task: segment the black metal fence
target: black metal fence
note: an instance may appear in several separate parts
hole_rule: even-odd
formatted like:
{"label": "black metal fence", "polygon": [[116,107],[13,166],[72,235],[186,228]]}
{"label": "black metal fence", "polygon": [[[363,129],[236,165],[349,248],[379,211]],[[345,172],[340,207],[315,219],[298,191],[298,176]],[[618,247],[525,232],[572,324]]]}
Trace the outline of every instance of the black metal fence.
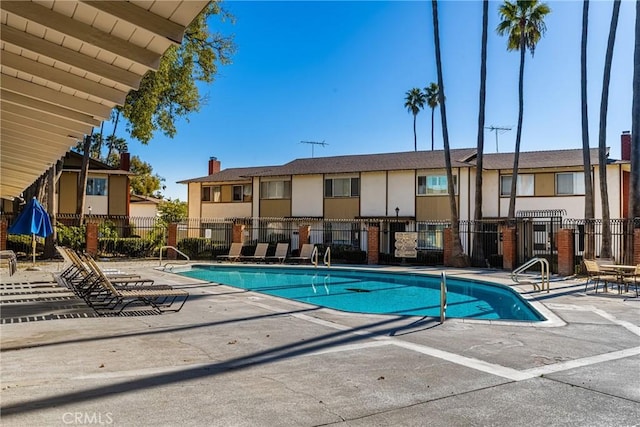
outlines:
{"label": "black metal fence", "polygon": [[[601,258],[603,254],[603,220],[564,219],[562,227],[574,230],[574,255],[576,269],[580,267],[581,261],[586,257],[592,259]],[[634,229],[640,228],[640,218],[633,219],[613,219],[609,221],[611,231],[610,246],[610,256],[606,256],[616,263],[627,264],[633,264],[633,237]]]}
{"label": "black metal fence", "polygon": [[[379,263],[386,264],[442,265],[444,256],[444,231],[452,224],[448,221],[410,221],[384,218],[379,219],[326,220],[318,218],[246,218],[214,219],[192,218],[177,223],[177,248],[194,259],[211,259],[228,251],[232,241],[234,224],[244,224],[242,239],[247,253],[251,253],[256,244],[262,242],[270,243],[270,254],[274,251],[277,243],[285,242],[289,244],[291,254],[295,255],[300,243],[300,232],[307,233],[309,242],[318,246],[321,256],[328,247],[335,262],[365,263],[367,259],[370,226],[379,227],[378,241]],[[501,219],[488,219],[480,221],[460,221],[459,228],[463,251],[470,256],[472,266],[503,269],[503,230],[508,226],[516,226],[518,266],[534,257],[544,257],[551,263],[552,271],[557,272],[557,233],[562,228],[575,229],[575,264],[578,269],[584,256],[600,258],[602,247],[602,220],[563,219],[560,215],[542,218],[520,217],[510,224]],[[80,217],[76,215],[57,215],[57,243],[80,249],[85,248],[86,222],[98,223],[99,256],[158,257],[159,248],[167,244],[168,224],[158,217],[85,216],[82,225],[78,225]],[[640,227],[640,218],[635,220],[611,219],[611,257],[614,262],[629,264],[633,262],[633,230]],[[396,232],[416,232],[416,257],[396,257]],[[10,235],[7,247],[21,253],[31,251],[30,239]],[[14,218],[5,214],[1,218],[11,224]],[[44,245],[40,241],[36,251],[41,252]]]}

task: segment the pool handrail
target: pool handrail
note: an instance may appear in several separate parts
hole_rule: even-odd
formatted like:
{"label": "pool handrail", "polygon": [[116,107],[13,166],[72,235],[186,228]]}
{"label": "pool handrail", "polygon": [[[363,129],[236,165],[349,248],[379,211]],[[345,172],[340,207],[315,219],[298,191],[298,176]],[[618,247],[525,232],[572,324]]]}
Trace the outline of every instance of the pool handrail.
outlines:
{"label": "pool handrail", "polygon": [[323,262],[329,269],[331,265],[331,248],[329,247],[327,247],[323,258]]}
{"label": "pool handrail", "polygon": [[318,266],[318,250],[317,246],[314,246],[311,255],[311,262],[314,266],[316,269]]}
{"label": "pool handrail", "polygon": [[[544,291],[545,286],[548,294],[550,291],[550,266],[548,260],[544,258],[538,257],[534,257],[521,266],[515,269],[511,273],[511,279],[516,283],[523,284],[527,283],[532,285],[535,291]],[[541,283],[539,285],[533,281],[529,282],[527,281],[521,282],[517,275],[523,272],[539,262],[541,268],[540,279]]]}
{"label": "pool handrail", "polygon": [[162,263],[162,254],[164,249],[172,249],[177,253],[183,256],[188,261],[190,261],[190,257],[175,247],[173,246],[161,246],[159,252],[159,264],[161,267]]}
{"label": "pool handrail", "polygon": [[446,319],[447,297],[447,295],[446,272],[441,272],[440,293],[440,324],[444,323]]}

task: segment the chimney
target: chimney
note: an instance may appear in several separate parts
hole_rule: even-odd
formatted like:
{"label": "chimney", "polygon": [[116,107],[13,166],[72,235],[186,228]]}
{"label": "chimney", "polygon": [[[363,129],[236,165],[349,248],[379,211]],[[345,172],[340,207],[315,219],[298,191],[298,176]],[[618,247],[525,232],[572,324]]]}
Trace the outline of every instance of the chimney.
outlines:
{"label": "chimney", "polygon": [[631,135],[630,131],[623,131],[621,137],[621,160],[631,161]]}
{"label": "chimney", "polygon": [[120,155],[120,169],[126,171],[130,171],[130,153],[126,152],[122,152]]}
{"label": "chimney", "polygon": [[208,165],[208,174],[211,175],[215,173],[220,172],[221,165],[220,161],[218,161],[216,157],[210,157]]}

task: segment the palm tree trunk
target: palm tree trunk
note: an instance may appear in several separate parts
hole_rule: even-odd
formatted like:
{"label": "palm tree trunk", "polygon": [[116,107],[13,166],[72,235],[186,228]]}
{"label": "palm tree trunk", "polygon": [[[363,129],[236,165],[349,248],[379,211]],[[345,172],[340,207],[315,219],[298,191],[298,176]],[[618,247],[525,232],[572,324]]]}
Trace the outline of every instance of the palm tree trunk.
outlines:
{"label": "palm tree trunk", "polygon": [[417,139],[416,124],[416,120],[417,116],[418,115],[414,114],[413,126],[414,136],[414,151],[417,151]]}
{"label": "palm tree trunk", "polygon": [[432,108],[431,123],[431,138],[432,142],[431,147],[431,151],[435,150],[434,149],[434,120],[435,108]]}
{"label": "palm tree trunk", "polygon": [[594,214],[594,200],[590,148],[588,124],[587,71],[587,50],[588,18],[589,0],[584,0],[583,5],[582,28],[581,51],[581,97],[582,131],[583,159],[585,190],[585,231],[586,237],[585,241],[584,256],[585,259],[593,259],[595,255]]}
{"label": "palm tree trunk", "polygon": [[114,146],[113,141],[115,136],[118,123],[120,114],[120,110],[116,110],[116,116],[114,126],[112,133],[111,138],[109,142],[107,156],[106,158],[107,162],[108,162],[113,151]]}
{"label": "palm tree trunk", "polygon": [[[474,221],[475,233],[473,248],[473,259],[479,262],[483,261],[485,256],[483,251],[482,238],[482,226],[481,222],[483,217],[482,208],[482,203],[483,195],[482,191],[483,181],[483,161],[484,139],[486,88],[487,46],[488,30],[488,0],[483,0],[482,38],[481,45],[481,59],[480,78],[479,101],[477,147],[476,167]],[[483,262],[482,266],[486,265]]]}
{"label": "palm tree trunk", "polygon": [[445,159],[447,174],[447,180],[451,218],[452,239],[451,262],[453,267],[464,267],[469,265],[469,259],[464,253],[462,247],[459,230],[459,222],[452,171],[448,131],[446,119],[446,110],[444,88],[442,65],[441,58],[439,33],[437,7],[437,0],[432,0],[432,7],[434,31],[434,39],[438,80],[439,92],[439,101],[441,108],[441,117]]}
{"label": "palm tree trunk", "polygon": [[78,183],[77,192],[78,202],[76,212],[78,216],[78,226],[82,225],[84,221],[84,216],[86,201],[86,190],[88,174],[90,151],[92,138],[91,135],[85,135],[83,147],[83,157],[81,169],[78,178]]}
{"label": "palm tree trunk", "polygon": [[629,218],[640,218],[640,1],[636,1],[635,43],[634,54],[633,88],[632,103],[632,124],[631,147],[631,162],[630,183],[629,206]]}
{"label": "palm tree trunk", "polygon": [[517,181],[519,161],[520,145],[521,141],[523,118],[523,106],[524,102],[523,83],[524,76],[525,54],[526,47],[524,43],[524,38],[521,39],[520,56],[519,83],[519,111],[515,147],[513,168],[512,177],[510,196],[508,215],[508,220],[513,221],[515,217],[515,207],[517,191]]}
{"label": "palm tree trunk", "polygon": [[621,1],[622,0],[615,0],[613,6],[612,16],[606,53],[600,110],[599,143],[599,166],[600,188],[602,208],[602,219],[603,223],[602,232],[602,244],[600,256],[603,258],[611,258],[612,254],[611,247],[611,237],[610,214],[608,196],[606,170],[607,161],[606,144],[606,129],[609,88],[614,45]]}

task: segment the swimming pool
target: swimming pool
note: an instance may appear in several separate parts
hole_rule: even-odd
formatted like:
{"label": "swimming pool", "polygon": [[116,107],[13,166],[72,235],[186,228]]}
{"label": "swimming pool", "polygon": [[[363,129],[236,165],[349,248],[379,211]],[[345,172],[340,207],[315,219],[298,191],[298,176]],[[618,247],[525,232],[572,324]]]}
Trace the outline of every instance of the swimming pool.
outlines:
{"label": "swimming pool", "polygon": [[[337,268],[265,267],[230,265],[219,266],[195,265],[190,270],[178,273],[185,276],[294,300],[343,311],[361,313],[440,317],[440,278],[421,274],[378,272]],[[514,291],[508,287],[489,283],[457,279],[449,277],[447,281],[447,318],[462,318],[527,321],[542,321],[546,319],[541,315]]]}

